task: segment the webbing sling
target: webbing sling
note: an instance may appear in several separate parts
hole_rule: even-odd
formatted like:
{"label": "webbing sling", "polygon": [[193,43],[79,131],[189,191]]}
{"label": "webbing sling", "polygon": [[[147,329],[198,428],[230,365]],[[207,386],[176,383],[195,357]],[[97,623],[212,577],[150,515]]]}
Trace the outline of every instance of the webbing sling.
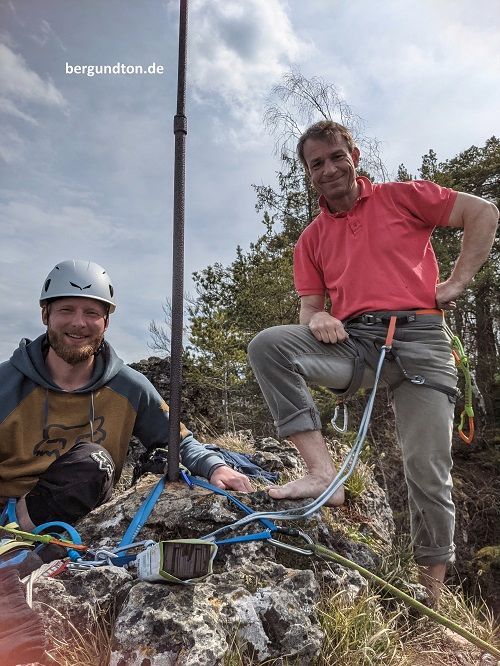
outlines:
{"label": "webbing sling", "polygon": [[[136,559],[136,554],[129,555],[127,551],[136,538],[148,519],[154,507],[165,487],[168,478],[164,474],[151,490],[135,514],[116,550],[116,555],[110,554],[110,562],[117,566],[122,566],[130,563]],[[197,486],[226,497],[236,506],[248,515],[255,513],[252,509],[228,492],[213,485],[208,482],[197,477],[193,477],[183,470],[180,470],[180,477],[189,487]],[[283,531],[270,520],[258,519],[267,529],[258,533],[212,542],[218,545],[224,543],[232,543],[245,541],[271,539],[272,533]],[[82,565],[86,563],[81,560]]]}

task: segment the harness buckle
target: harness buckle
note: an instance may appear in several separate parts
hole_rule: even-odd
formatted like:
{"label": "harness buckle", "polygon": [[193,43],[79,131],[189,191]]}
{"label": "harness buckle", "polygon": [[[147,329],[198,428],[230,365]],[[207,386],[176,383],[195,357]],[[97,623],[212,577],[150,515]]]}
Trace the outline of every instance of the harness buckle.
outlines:
{"label": "harness buckle", "polygon": [[378,319],[379,319],[376,315],[370,314],[363,314],[361,318],[364,324],[368,325],[372,325],[376,324]]}
{"label": "harness buckle", "polygon": [[419,385],[423,385],[425,382],[425,378],[419,375],[415,375],[414,377],[410,378],[411,383],[413,383]]}

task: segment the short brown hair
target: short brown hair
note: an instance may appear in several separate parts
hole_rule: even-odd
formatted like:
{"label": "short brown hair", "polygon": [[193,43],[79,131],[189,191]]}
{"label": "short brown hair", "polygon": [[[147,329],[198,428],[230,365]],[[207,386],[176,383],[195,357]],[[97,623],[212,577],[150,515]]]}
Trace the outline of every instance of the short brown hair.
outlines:
{"label": "short brown hair", "polygon": [[350,153],[355,149],[355,142],[349,130],[344,126],[331,120],[324,120],[316,123],[309,127],[300,137],[297,146],[297,154],[307,173],[308,169],[304,156],[304,145],[307,139],[314,139],[328,141],[337,135],[342,136],[345,140]]}

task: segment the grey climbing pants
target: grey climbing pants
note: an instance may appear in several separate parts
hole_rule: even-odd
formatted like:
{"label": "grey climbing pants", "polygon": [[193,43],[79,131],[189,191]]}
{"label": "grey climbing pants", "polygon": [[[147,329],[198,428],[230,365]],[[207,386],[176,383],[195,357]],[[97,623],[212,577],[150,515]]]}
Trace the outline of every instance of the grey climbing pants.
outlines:
{"label": "grey climbing pants", "polygon": [[[454,561],[454,505],[451,498],[451,440],[454,410],[454,401],[444,392],[408,381],[394,360],[388,358],[382,368],[381,383],[390,389],[392,407],[395,413],[397,437],[401,447],[408,495],[412,540],[416,562],[423,566]],[[320,416],[305,382],[328,387],[340,391],[348,387],[352,378],[356,359],[361,351],[366,360],[360,386],[367,388],[373,386],[375,370],[387,332],[386,325],[357,323],[347,327],[350,338],[343,343],[329,344],[318,342],[307,326],[291,325],[273,327],[258,334],[249,345],[249,360],[266,401],[273,416],[279,437],[284,438],[299,432],[321,430]],[[449,339],[443,330],[441,316],[433,314],[418,316],[415,322],[398,325],[394,337],[393,348],[409,375],[422,375],[427,382],[452,389],[456,387],[457,376]]]}

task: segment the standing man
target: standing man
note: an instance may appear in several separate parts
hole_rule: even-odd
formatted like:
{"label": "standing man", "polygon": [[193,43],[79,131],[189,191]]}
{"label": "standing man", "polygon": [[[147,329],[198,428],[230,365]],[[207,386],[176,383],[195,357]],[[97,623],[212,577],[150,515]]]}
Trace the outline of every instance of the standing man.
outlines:
{"label": "standing man", "polygon": [[[278,326],[260,332],[249,345],[250,362],[273,417],[279,436],[293,441],[307,465],[308,473],[304,478],[268,490],[273,499],[317,497],[337,473],[322,437],[319,413],[306,386],[306,381],[331,388],[340,393],[372,385],[380,346],[384,344],[391,315],[397,315],[393,362],[385,362],[381,379],[390,390],[407,483],[414,555],[431,596],[437,598],[447,563],[454,560],[454,507],[451,497],[451,438],[455,397],[456,373],[448,339],[443,330],[443,310],[450,309],[489,255],[497,225],[498,211],[490,202],[425,181],[376,184],[356,175],[360,154],[348,129],[331,121],[320,121],[309,128],[298,141],[297,153],[319,197],[320,215],[304,230],[295,248],[294,265],[295,286],[301,298],[300,325]],[[439,283],[438,265],[429,239],[435,226],[464,229],[462,249],[450,277]],[[330,501],[334,506],[344,503],[344,492],[341,487]],[[331,311],[325,311],[326,296],[331,300]]]}
{"label": "standing man", "polygon": [[[33,341],[23,339],[9,361],[0,364],[0,509],[8,497],[18,497],[17,512],[21,528],[29,531],[36,525],[55,520],[73,523],[110,498],[113,485],[121,474],[131,436],[136,435],[147,449],[166,446],[169,428],[168,407],[153,386],[143,375],[124,364],[104,338],[110,315],[115,310],[114,289],[105,269],[91,261],[69,260],[57,264],[44,282],[40,299],[42,320],[48,331]],[[191,472],[206,477],[217,487],[244,491],[252,490],[247,477],[226,466],[220,457],[197,442],[182,423],[180,449],[182,462]]]}

